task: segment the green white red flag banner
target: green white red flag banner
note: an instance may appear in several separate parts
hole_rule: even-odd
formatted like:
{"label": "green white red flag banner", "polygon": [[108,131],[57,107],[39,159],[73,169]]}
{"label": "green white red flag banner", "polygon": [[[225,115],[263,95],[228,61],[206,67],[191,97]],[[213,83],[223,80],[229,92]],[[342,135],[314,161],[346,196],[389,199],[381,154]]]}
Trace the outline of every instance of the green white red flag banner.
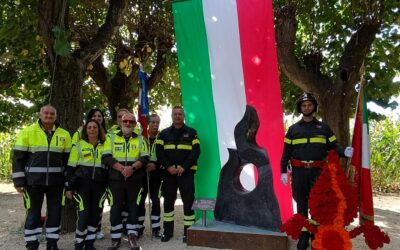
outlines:
{"label": "green white red flag banner", "polygon": [[351,164],[354,168],[355,172],[354,182],[358,189],[359,195],[359,214],[360,224],[370,223],[374,224],[374,213],[373,206],[372,189],[370,167],[370,148],[369,141],[368,120],[366,102],[362,84],[361,85],[358,99],[356,117],[355,121],[352,145],[354,149],[353,158],[352,156]]}
{"label": "green white red flag banner", "polygon": [[216,198],[220,170],[229,159],[228,148],[236,148],[234,136],[234,128],[243,116],[247,104],[252,105],[257,111],[260,121],[260,126],[257,136],[257,141],[259,145],[267,150],[273,172],[274,186],[280,207],[281,215],[283,222],[293,214],[291,194],[290,188],[282,185],[280,181],[280,159],[283,148],[284,131],[282,106],[276,53],[272,1],[268,0],[187,0],[173,2],[174,21],[177,44],[182,97],[186,115],[186,122],[198,130],[201,142],[201,154],[199,162],[199,169],[196,175],[196,197]]}

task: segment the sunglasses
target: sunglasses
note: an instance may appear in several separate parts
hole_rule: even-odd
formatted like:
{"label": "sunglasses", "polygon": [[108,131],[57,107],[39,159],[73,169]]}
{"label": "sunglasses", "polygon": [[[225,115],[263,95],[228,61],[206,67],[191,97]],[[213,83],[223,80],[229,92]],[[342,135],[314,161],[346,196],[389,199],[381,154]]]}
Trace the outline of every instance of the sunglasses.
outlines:
{"label": "sunglasses", "polygon": [[124,120],[121,122],[126,123],[133,124],[136,122],[133,120]]}

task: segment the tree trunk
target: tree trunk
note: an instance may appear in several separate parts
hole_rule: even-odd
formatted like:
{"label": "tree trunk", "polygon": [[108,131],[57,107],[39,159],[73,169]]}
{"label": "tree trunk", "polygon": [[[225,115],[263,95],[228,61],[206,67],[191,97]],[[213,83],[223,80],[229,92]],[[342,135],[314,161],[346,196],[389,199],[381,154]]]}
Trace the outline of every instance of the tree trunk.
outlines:
{"label": "tree trunk", "polygon": [[50,103],[56,108],[58,116],[58,120],[63,128],[68,130],[71,134],[74,133],[81,124],[81,118],[83,102],[82,97],[82,86],[84,79],[84,71],[73,57],[58,57],[58,59],[53,84],[51,88]]}
{"label": "tree trunk", "polygon": [[[82,85],[84,78],[84,70],[72,56],[66,57],[58,57],[50,98],[50,104],[56,108],[58,116],[58,121],[61,123],[61,127],[69,131],[72,135],[81,124],[82,104]],[[73,201],[66,199],[66,205],[62,208],[61,231],[64,232],[72,232],[75,230],[77,217],[76,210],[76,206]]]}
{"label": "tree trunk", "polygon": [[323,121],[328,124],[333,131],[337,139],[340,146],[344,147],[350,144],[349,136],[349,126],[350,110],[349,108],[350,104],[344,104],[344,98],[339,95],[325,95],[324,98],[319,97],[318,101],[321,108],[319,113]]}

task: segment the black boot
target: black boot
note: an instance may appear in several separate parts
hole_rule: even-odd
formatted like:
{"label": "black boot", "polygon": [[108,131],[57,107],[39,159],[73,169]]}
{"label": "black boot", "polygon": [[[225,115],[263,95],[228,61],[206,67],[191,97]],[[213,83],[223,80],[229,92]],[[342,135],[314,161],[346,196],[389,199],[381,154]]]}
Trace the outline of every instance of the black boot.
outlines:
{"label": "black boot", "polygon": [[94,242],[92,241],[88,242],[86,242],[85,246],[85,250],[97,250],[94,246]]}
{"label": "black boot", "polygon": [[39,242],[37,241],[32,241],[34,242],[30,241],[32,242],[27,242],[26,247],[27,250],[38,250],[39,248]]}
{"label": "black boot", "polygon": [[93,246],[95,245],[90,245],[92,246],[87,246],[86,245],[85,250],[96,250],[98,249]]}
{"label": "black boot", "polygon": [[74,250],[83,250],[84,248],[84,242],[80,242],[82,243],[75,243],[75,247]]}
{"label": "black boot", "polygon": [[297,246],[297,249],[302,250],[306,250],[309,245],[309,241],[310,235],[308,232],[302,232],[300,235]]}
{"label": "black boot", "polygon": [[153,231],[152,232],[152,236],[156,238],[161,238],[162,236],[161,232],[159,231],[161,230],[155,230]]}
{"label": "black boot", "polygon": [[174,227],[174,221],[170,222],[164,222],[164,232],[161,238],[162,243],[163,242],[167,242],[173,237]]}
{"label": "black boot", "polygon": [[138,237],[134,234],[129,234],[128,239],[128,240],[130,247],[131,250],[139,250],[141,249],[139,244],[138,241]]}
{"label": "black boot", "polygon": [[47,243],[47,247],[46,250],[59,250],[57,243],[49,243],[51,244]]}
{"label": "black boot", "polygon": [[173,236],[170,234],[164,232],[164,233],[161,237],[161,242],[168,242]]}

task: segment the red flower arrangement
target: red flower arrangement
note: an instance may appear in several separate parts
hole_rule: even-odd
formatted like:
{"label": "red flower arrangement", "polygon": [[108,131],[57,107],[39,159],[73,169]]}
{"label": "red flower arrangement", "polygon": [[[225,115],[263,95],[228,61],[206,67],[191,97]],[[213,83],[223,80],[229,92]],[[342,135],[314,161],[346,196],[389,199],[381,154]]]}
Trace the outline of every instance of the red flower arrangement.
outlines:
{"label": "red flower arrangement", "polygon": [[381,231],[379,227],[371,224],[364,224],[364,225],[357,227],[350,231],[350,234],[349,232],[351,238],[355,238],[357,236],[362,233],[364,234],[366,244],[367,244],[370,249],[375,249],[383,247],[384,242],[385,243],[389,244],[390,243],[390,239],[388,235],[382,231]]}
{"label": "red flower arrangement", "polygon": [[349,232],[344,227],[349,225],[357,215],[358,208],[356,203],[358,202],[356,189],[349,182],[343,170],[336,152],[333,151],[328,154],[328,162],[324,167],[320,176],[310,192],[309,204],[311,217],[316,221],[318,225],[313,225],[302,215],[296,214],[281,226],[281,231],[286,233],[294,239],[298,238],[304,226],[308,231],[316,235],[312,245],[313,249],[319,250],[326,249],[341,249],[346,250],[352,248],[351,238],[363,233],[367,244],[370,249],[376,249],[384,244],[390,242],[388,235],[381,231],[379,227],[366,224],[358,227]]}
{"label": "red flower arrangement", "polygon": [[295,240],[297,240],[298,239],[303,227],[307,228],[307,230],[314,234],[317,230],[316,229],[303,215],[299,214],[295,214],[292,218],[289,219],[286,223],[282,225],[280,229],[285,232]]}

